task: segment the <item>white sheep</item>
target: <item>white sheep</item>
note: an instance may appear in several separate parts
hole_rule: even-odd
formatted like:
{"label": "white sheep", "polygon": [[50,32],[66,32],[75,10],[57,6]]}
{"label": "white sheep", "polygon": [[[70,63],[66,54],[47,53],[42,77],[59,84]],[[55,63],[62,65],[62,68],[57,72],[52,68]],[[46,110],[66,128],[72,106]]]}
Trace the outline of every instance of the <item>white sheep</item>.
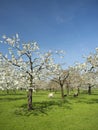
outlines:
{"label": "white sheep", "polygon": [[54,97],[54,93],[49,93],[48,96],[49,98],[53,98]]}

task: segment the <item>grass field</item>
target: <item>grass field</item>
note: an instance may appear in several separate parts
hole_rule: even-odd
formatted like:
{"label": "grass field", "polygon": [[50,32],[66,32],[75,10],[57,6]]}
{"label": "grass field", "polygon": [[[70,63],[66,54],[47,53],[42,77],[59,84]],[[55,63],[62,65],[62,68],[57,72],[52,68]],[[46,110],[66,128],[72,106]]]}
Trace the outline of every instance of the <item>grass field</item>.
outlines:
{"label": "grass field", "polygon": [[4,93],[0,92],[0,130],[98,130],[98,91],[93,91],[93,95],[81,94],[77,97],[73,97],[72,95],[68,97],[65,97],[65,99],[63,102],[60,98],[60,92],[56,93],[54,98],[50,99],[47,96],[49,92],[41,91],[37,93],[35,93],[33,97],[34,106],[35,110],[28,112],[26,102],[27,104],[27,99],[26,92],[21,92],[21,91],[14,94],[10,94],[8,95]]}

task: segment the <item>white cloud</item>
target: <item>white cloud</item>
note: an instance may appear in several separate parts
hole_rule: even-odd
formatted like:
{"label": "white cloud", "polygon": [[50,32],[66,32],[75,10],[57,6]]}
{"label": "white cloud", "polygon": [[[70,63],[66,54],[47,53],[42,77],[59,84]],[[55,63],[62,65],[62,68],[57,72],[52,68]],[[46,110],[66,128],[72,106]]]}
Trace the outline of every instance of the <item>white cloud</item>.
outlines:
{"label": "white cloud", "polygon": [[56,18],[57,25],[58,24],[67,23],[73,20],[74,16],[75,15],[71,16],[60,16],[59,14]]}

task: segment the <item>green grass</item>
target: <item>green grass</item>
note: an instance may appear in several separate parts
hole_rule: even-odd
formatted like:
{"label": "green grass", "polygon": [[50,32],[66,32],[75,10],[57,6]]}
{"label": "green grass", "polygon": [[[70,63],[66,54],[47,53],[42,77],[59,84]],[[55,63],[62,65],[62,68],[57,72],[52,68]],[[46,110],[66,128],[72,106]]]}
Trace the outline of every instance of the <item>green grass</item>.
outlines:
{"label": "green grass", "polygon": [[94,91],[92,95],[82,94],[78,95],[80,96],[75,98],[73,96],[65,97],[65,99],[63,102],[60,98],[60,94],[59,92],[54,95],[56,96],[52,99],[49,99],[47,95],[48,95],[48,92],[42,91],[35,94],[33,99],[34,105],[35,110],[31,111],[28,112],[26,102],[27,104],[27,99],[26,92],[18,92],[15,94],[10,94],[8,95],[3,92],[0,92],[0,130],[98,130],[98,92],[96,91]]}

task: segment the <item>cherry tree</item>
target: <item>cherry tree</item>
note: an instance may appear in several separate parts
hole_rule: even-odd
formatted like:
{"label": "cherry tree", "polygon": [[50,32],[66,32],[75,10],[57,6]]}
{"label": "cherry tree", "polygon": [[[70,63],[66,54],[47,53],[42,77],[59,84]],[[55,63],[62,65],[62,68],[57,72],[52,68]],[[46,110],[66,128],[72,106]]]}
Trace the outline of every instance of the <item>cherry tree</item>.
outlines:
{"label": "cherry tree", "polygon": [[65,96],[64,91],[64,87],[66,87],[67,93],[68,96],[70,92],[71,87],[72,88],[76,88],[79,89],[80,83],[80,66],[70,67],[67,69],[66,70],[62,69],[62,65],[61,64],[57,64],[53,67],[55,68],[51,71],[51,80],[49,81],[54,82],[55,82],[60,86],[61,90],[61,96],[63,100],[64,98],[64,94]]}
{"label": "cherry tree", "polygon": [[34,42],[21,43],[21,42],[17,33],[16,35],[12,37],[8,37],[5,35],[3,36],[3,40],[1,42],[2,44],[6,44],[9,45],[9,49],[8,47],[9,52],[7,58],[2,52],[2,57],[8,62],[15,67],[15,69],[20,71],[20,75],[22,76],[26,83],[28,91],[28,110],[30,110],[34,108],[33,106],[32,97],[33,92],[32,91],[35,87],[35,82],[36,80],[40,80],[46,72],[47,70],[50,71],[50,69],[54,64],[54,62],[52,56],[53,53],[50,51],[41,53],[39,47],[37,43],[33,41]]}
{"label": "cherry tree", "polygon": [[97,72],[98,70],[98,48],[94,49],[97,51],[95,53],[91,53],[87,58],[87,62],[91,67],[91,69],[89,70],[96,69]]}
{"label": "cherry tree", "polygon": [[97,80],[98,66],[98,48],[94,49],[97,51],[94,53],[89,53],[91,54],[87,57],[86,58],[86,65],[84,73],[82,79],[83,77],[84,83],[87,87],[88,84],[88,94],[91,94],[91,88],[95,86],[97,84]]}
{"label": "cherry tree", "polygon": [[[92,94],[91,93],[92,86],[93,87],[97,84],[96,80],[97,82],[97,77],[96,79],[97,73],[93,66],[86,61],[87,62],[81,63],[83,64],[79,64],[75,67],[78,68],[79,73],[80,77],[80,81],[79,81],[81,89],[87,89],[88,90],[88,94]],[[77,80],[79,77],[78,75]]]}
{"label": "cherry tree", "polygon": [[79,92],[81,84],[81,76],[80,69],[80,65],[76,65],[72,67],[69,67],[69,76],[66,81],[65,84],[66,82],[67,88],[67,95],[69,95],[70,89],[72,90],[76,90],[79,95]]}
{"label": "cherry tree", "polygon": [[[9,90],[14,90],[12,91],[17,92],[15,90],[17,89],[24,88],[24,87],[26,83],[23,82],[22,72],[21,74],[20,71],[17,69],[9,62],[2,57],[0,55],[0,85],[2,90],[6,90],[8,94],[9,92]],[[26,79],[25,80],[26,82]]]}
{"label": "cherry tree", "polygon": [[[69,88],[78,92],[75,93],[79,94],[81,88],[82,89],[86,88],[87,85],[92,83],[90,82],[92,81],[93,82],[91,78],[92,78],[95,76],[91,74],[92,73],[88,74],[90,69],[92,68],[89,66],[88,66],[87,62],[83,62],[85,63],[76,63],[75,66],[73,66],[69,67],[69,76],[67,80],[68,85],[69,83]],[[89,87],[88,88],[89,90]]]}
{"label": "cherry tree", "polygon": [[61,64],[55,64],[54,68],[51,72],[51,81],[53,81],[57,83],[57,85],[58,83],[61,89],[61,96],[63,100],[64,98],[64,87],[65,81],[68,77],[69,75],[69,71],[67,70],[62,69],[62,68]]}
{"label": "cherry tree", "polygon": [[87,72],[83,74],[82,77],[83,86],[86,88],[86,86],[88,90],[88,94],[91,94],[91,88],[94,87],[96,82],[95,81],[95,77],[96,77],[95,73],[91,72]]}
{"label": "cherry tree", "polygon": [[51,93],[52,91],[56,93],[57,89],[58,91],[59,89],[60,88],[58,83],[51,80],[48,82],[48,84],[47,89],[50,90]]}
{"label": "cherry tree", "polygon": [[0,58],[0,85],[2,90],[6,90],[7,92],[8,93],[9,93],[9,89],[12,89],[13,80],[12,76],[13,77],[14,70],[15,69],[11,68],[12,67],[8,65],[10,64],[5,61],[3,60],[5,59]]}

